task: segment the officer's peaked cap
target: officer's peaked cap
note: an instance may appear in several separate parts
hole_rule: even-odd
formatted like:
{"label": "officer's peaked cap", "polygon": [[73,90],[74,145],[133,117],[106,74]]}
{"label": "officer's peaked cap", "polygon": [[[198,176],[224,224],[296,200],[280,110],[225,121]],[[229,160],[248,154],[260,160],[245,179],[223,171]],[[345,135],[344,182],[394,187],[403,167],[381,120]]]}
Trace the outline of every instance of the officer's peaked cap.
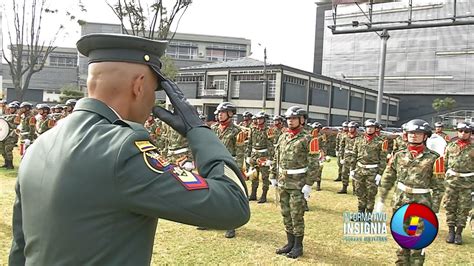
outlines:
{"label": "officer's peaked cap", "polygon": [[162,65],[160,58],[164,53],[168,42],[161,40],[153,40],[131,35],[119,34],[90,34],[82,36],[76,44],[78,51],[83,55],[89,58],[89,64],[99,62],[125,62],[143,64],[150,66],[160,79],[164,79],[164,77],[161,73],[160,69]]}

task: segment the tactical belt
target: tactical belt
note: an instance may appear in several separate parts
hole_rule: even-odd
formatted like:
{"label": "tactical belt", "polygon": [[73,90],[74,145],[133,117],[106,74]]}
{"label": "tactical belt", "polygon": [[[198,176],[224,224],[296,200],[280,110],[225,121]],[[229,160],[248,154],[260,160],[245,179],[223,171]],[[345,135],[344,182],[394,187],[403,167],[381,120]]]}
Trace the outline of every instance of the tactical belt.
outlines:
{"label": "tactical belt", "polygon": [[268,149],[252,149],[253,152],[264,153],[268,151]]}
{"label": "tactical belt", "polygon": [[431,191],[430,189],[412,188],[407,186],[400,182],[398,182],[397,187],[399,189],[407,193],[414,194],[423,194],[430,193]]}
{"label": "tactical belt", "polygon": [[300,174],[306,173],[308,169],[306,166],[305,168],[293,169],[285,169],[279,168],[280,175],[281,174],[287,174],[291,175]]}
{"label": "tactical belt", "polygon": [[345,153],[355,154],[355,152],[350,150],[345,150]]}
{"label": "tactical belt", "polygon": [[357,162],[357,165],[361,167],[366,169],[370,169],[377,168],[378,166],[378,164],[363,164],[359,162]]}
{"label": "tactical belt", "polygon": [[169,149],[169,153],[175,155],[183,153],[188,151],[188,148],[180,148],[182,149],[170,150]]}
{"label": "tactical belt", "polygon": [[448,174],[461,177],[469,177],[474,176],[474,172],[464,173],[455,172],[454,170],[450,169],[449,168],[446,172],[446,174]]}

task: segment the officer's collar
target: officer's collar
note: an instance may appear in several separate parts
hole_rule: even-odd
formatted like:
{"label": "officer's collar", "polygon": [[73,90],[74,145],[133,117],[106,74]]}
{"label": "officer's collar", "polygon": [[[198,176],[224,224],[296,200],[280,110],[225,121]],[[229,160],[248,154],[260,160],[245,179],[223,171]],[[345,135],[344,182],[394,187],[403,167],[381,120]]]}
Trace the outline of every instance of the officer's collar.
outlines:
{"label": "officer's collar", "polygon": [[119,120],[122,120],[116,111],[101,101],[96,99],[90,98],[83,98],[78,101],[76,105],[75,104],[74,112],[79,111],[87,111],[99,114],[109,121],[109,122],[114,123]]}

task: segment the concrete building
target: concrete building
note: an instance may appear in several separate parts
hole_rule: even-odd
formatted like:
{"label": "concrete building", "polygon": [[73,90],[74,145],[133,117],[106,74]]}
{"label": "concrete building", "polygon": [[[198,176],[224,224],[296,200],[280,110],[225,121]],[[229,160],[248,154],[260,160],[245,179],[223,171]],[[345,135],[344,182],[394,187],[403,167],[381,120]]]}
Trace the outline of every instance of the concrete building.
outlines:
{"label": "concrete building", "polygon": [[[387,49],[384,92],[397,96],[400,100],[400,123],[415,118],[421,118],[430,121],[438,114],[432,107],[433,99],[449,97],[456,99],[457,105],[452,111],[469,109],[474,111],[474,25],[417,29],[389,31],[390,37],[387,43]],[[382,40],[374,33],[364,33],[333,35],[327,25],[333,25],[332,14],[329,6],[317,6],[316,11],[317,20],[316,29],[314,72],[320,74],[340,79],[368,88],[377,89],[380,44]],[[434,0],[430,1],[414,1],[413,19],[437,19],[453,16],[454,0]],[[401,2],[374,5],[374,21],[406,21],[408,16],[407,1]],[[354,6],[339,6],[338,10],[338,23],[349,23],[353,21],[366,22],[364,15]],[[457,16],[472,15],[474,11],[474,4],[470,1],[457,1]]]}
{"label": "concrete building", "polygon": [[[230,101],[236,105],[239,116],[245,111],[255,113],[263,109],[263,89],[265,85],[265,75],[268,79],[266,95],[265,111],[270,114],[283,114],[289,106],[298,105],[308,109],[310,121],[318,121],[326,125],[339,125],[346,120],[352,120],[361,122],[369,118],[375,118],[377,92],[373,90],[332,78],[277,64],[266,64],[266,73],[264,73],[264,62],[249,58],[243,58],[232,61],[222,62],[189,67],[181,69],[176,79],[177,83],[189,101],[205,114],[209,119],[213,119],[215,110],[218,104],[224,101]],[[383,123],[390,125],[397,123],[398,117],[399,99],[385,94],[384,101]]]}
{"label": "concrete building", "polygon": [[[48,56],[43,70],[34,74],[31,79],[29,87],[26,91],[23,99],[29,101],[36,103],[41,102],[58,102],[61,89],[67,86],[78,86],[78,67],[77,50],[73,48],[58,47]],[[3,74],[3,90],[6,100],[10,101],[18,99],[17,91],[15,91],[10,73],[10,69],[8,64],[2,64]]]}

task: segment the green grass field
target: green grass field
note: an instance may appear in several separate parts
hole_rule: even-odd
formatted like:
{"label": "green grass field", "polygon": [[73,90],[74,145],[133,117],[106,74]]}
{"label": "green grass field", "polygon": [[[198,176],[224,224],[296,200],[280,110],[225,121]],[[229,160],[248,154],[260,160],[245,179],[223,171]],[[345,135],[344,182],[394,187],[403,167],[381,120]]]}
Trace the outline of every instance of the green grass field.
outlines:
{"label": "green grass field", "polygon": [[[343,237],[343,231],[342,212],[356,210],[357,204],[356,197],[351,194],[345,195],[339,195],[335,192],[340,189],[341,183],[332,182],[337,170],[333,160],[324,167],[322,187],[323,191],[317,192],[313,190],[309,203],[311,211],[305,214],[306,231],[304,242],[304,256],[296,260],[288,259],[283,256],[275,254],[275,249],[285,243],[286,239],[279,209],[274,203],[274,192],[271,188],[269,196],[271,202],[264,204],[257,204],[251,201],[252,216],[248,224],[238,229],[236,239],[224,239],[224,231],[213,230],[201,231],[192,226],[183,225],[168,221],[160,220],[156,235],[152,264],[171,264],[175,265],[204,264],[277,264],[284,265],[292,263],[308,265],[321,264],[355,264],[368,265],[393,264],[397,247],[390,234],[387,235],[388,242],[344,242]],[[442,210],[439,236],[426,251],[427,257],[426,261],[427,265],[446,265],[450,264],[467,265],[473,265],[474,259],[474,240],[469,229],[464,231],[464,244],[460,246],[445,243],[447,229],[444,210]],[[16,170],[7,171],[3,169],[0,173],[0,205],[2,213],[0,220],[0,265],[6,265],[11,242],[11,227],[12,207],[14,200],[14,186],[16,179]],[[14,165],[19,165],[17,160]]]}

